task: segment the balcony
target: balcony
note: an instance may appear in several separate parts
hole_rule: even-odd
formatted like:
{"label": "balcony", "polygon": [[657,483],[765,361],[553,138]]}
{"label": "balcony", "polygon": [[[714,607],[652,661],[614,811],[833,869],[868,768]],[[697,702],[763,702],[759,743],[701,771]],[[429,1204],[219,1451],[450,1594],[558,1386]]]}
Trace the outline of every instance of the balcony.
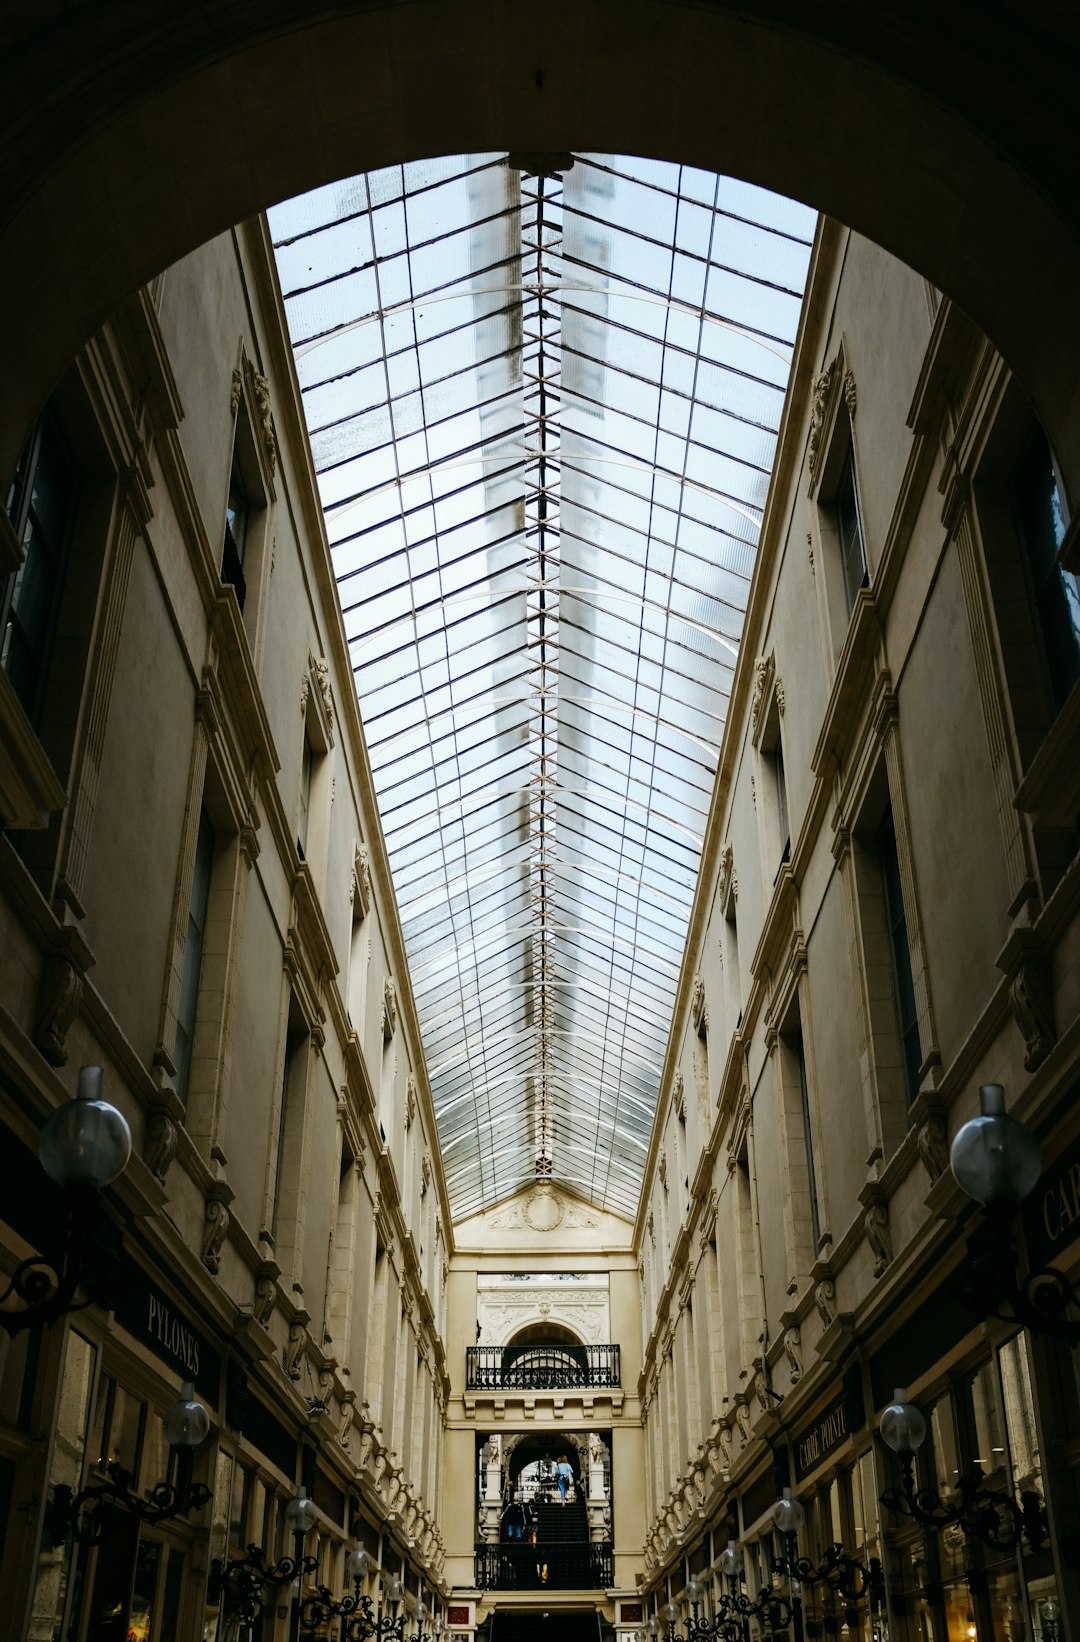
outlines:
{"label": "balcony", "polygon": [[466,1390],[470,1393],[572,1392],[611,1391],[620,1388],[620,1347],[615,1344],[538,1346],[468,1347]]}
{"label": "balcony", "polygon": [[613,1546],[603,1544],[533,1544],[515,1541],[498,1544],[480,1544],[475,1547],[477,1589],[487,1591],[609,1589],[614,1583]]}

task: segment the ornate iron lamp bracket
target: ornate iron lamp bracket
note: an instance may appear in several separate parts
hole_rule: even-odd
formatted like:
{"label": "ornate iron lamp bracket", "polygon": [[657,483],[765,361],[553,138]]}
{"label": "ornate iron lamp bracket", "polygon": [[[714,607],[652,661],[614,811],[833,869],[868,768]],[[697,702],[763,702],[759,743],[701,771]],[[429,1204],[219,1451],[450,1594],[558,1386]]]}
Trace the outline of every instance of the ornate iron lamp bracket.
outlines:
{"label": "ornate iron lamp bracket", "polygon": [[1033,1491],[1023,1491],[1017,1499],[984,1487],[981,1469],[976,1465],[970,1474],[959,1478],[955,1502],[947,1504],[936,1489],[917,1487],[914,1455],[901,1453],[899,1457],[903,1471],[903,1486],[886,1489],[880,1497],[880,1504],[895,1514],[905,1515],[924,1527],[939,1533],[948,1526],[959,1525],[967,1536],[980,1540],[989,1549],[1005,1553],[1015,1552],[1023,1538],[1033,1553],[1043,1549],[1048,1541],[1046,1512],[1040,1496]]}
{"label": "ornate iron lamp bracket", "polygon": [[56,1486],[46,1514],[46,1532],[53,1547],[62,1544],[69,1532],[80,1545],[96,1544],[114,1527],[121,1524],[126,1515],[152,1526],[200,1510],[212,1499],[212,1491],[205,1483],[181,1482],[159,1482],[145,1498],[135,1494],[132,1487],[134,1479],[129,1471],[113,1461],[107,1468],[109,1481],[90,1486],[76,1493],[66,1485]]}
{"label": "ornate iron lamp bracket", "polygon": [[220,1568],[219,1576],[221,1584],[223,1609],[227,1615],[238,1618],[246,1625],[255,1626],[260,1620],[267,1601],[267,1589],[292,1582],[302,1574],[311,1575],[318,1571],[318,1559],[311,1555],[300,1555],[299,1550],[291,1557],[283,1557],[275,1564],[267,1565],[263,1548],[252,1543],[244,1557],[234,1559]]}

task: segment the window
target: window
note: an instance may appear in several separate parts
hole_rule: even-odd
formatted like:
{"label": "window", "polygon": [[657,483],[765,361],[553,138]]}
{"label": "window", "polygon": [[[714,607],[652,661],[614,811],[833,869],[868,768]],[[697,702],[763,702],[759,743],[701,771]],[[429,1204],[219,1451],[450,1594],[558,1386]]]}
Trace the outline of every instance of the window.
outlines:
{"label": "window", "polygon": [[298,857],[310,867],[315,884],[320,884],[326,865],[332,785],[332,767],[329,754],[334,742],[333,702],[327,663],[310,656],[302,685],[303,719],[297,787],[296,840]]}
{"label": "window", "polygon": [[189,906],[176,1031],[175,1082],[177,1092],[183,1100],[187,1098],[201,967],[206,933],[211,879],[215,847],[215,832],[204,808],[200,818]]}
{"label": "window", "polygon": [[297,847],[301,860],[306,860],[309,841],[313,762],[313,751],[310,740],[305,734],[302,748],[297,835]]}
{"label": "window", "polygon": [[1013,497],[1032,586],[1032,596],[1054,703],[1060,709],[1080,676],[1080,593],[1075,576],[1061,566],[1057,557],[1065,535],[1067,521],[1050,448],[1041,428],[1032,439],[1013,479]]}
{"label": "window", "polygon": [[233,586],[242,613],[246,596],[246,584],[243,567],[250,508],[245,485],[234,453],[229,485],[221,569],[221,582]]}
{"label": "window", "polygon": [[222,584],[233,588],[253,658],[258,662],[258,622],[272,558],[272,521],[275,486],[276,443],[267,411],[269,386],[246,358],[234,371],[233,381],[236,416],[224,509],[220,571]]}
{"label": "window", "polygon": [[[285,1050],[277,1143],[275,1154],[275,1172],[271,1226],[275,1239],[280,1236],[284,1219],[285,1196],[283,1186],[289,1160],[289,1139],[298,1140],[299,1136],[292,1133],[297,1127],[298,1110],[302,1107],[304,1091],[301,1085],[306,1069],[305,1049],[308,1037],[306,1027],[293,1025],[290,1021]],[[293,1157],[293,1173],[299,1165],[299,1158]]]}
{"label": "window", "polygon": [[23,562],[2,591],[0,662],[29,718],[37,723],[62,582],[76,491],[75,472],[57,432],[48,416],[40,421],[26,447],[7,500],[7,510],[23,552]]}
{"label": "window", "polygon": [[893,815],[890,806],[885,812],[876,834],[877,853],[882,876],[885,916],[891,951],[897,1016],[909,1100],[913,1100],[919,1091],[921,1055],[917,1009]]}
{"label": "window", "polygon": [[847,613],[850,618],[858,592],[867,583],[868,569],[855,473],[853,449],[848,445],[838,476],[832,503],[835,527],[838,541]]}
{"label": "window", "polygon": [[803,1130],[813,1251],[817,1251],[821,1238],[821,1221],[817,1185],[813,1136],[803,1039],[801,1029],[797,1028],[785,1039],[795,1064],[797,1075]]}

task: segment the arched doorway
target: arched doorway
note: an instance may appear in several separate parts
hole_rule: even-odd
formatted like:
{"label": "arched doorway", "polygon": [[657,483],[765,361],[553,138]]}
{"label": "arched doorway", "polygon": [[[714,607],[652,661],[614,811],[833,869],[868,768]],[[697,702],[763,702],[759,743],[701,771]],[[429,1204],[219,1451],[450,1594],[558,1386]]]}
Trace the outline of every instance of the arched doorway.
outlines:
{"label": "arched doorway", "polygon": [[527,1386],[539,1389],[566,1388],[586,1384],[588,1380],[588,1354],[585,1347],[571,1330],[559,1324],[535,1324],[518,1331],[503,1349],[502,1374],[504,1384]]}
{"label": "arched doorway", "polygon": [[0,477],[11,474],[24,430],[65,364],[125,295],[198,243],[271,202],[337,176],[411,156],[502,147],[551,151],[578,146],[675,158],[749,179],[818,205],[919,269],[968,310],[1009,360],[1040,408],[1068,480],[1080,466],[1073,360],[1080,334],[1074,293],[1080,281],[1080,199],[1074,187],[1078,140],[1069,110],[1076,41],[1072,21],[1043,22],[1039,35],[1010,10],[991,17],[972,0],[949,8],[865,6],[856,38],[841,0],[809,9],[767,0],[735,9],[648,0],[557,0],[541,14],[517,5],[476,6],[472,0],[312,7],[287,0],[260,6],[135,7],[127,0],[106,1],[40,25],[20,20],[3,24],[0,244],[6,298],[0,311],[0,354],[8,411],[0,444]]}

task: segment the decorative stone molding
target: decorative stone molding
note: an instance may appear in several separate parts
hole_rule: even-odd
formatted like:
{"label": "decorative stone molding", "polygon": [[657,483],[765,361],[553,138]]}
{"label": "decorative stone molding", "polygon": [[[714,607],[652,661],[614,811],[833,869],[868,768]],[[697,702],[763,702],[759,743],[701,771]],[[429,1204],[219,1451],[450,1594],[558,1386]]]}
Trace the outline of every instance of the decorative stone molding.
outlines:
{"label": "decorative stone molding", "polygon": [[807,468],[811,483],[811,495],[819,481],[824,457],[831,441],[831,433],[842,402],[849,420],[854,418],[857,407],[857,389],[853,371],[845,366],[844,351],[842,346],[834,359],[813,381],[810,423],[807,448]]}
{"label": "decorative stone molding", "polygon": [[307,1313],[300,1313],[290,1325],[288,1344],[283,1351],[283,1368],[290,1379],[297,1381],[301,1378],[303,1363],[310,1343],[306,1325],[308,1318]]}
{"label": "decorative stone molding", "polygon": [[212,1274],[217,1275],[220,1268],[221,1250],[227,1235],[231,1218],[226,1199],[220,1196],[210,1196],[205,1203],[204,1228],[201,1254],[202,1262]]}
{"label": "decorative stone molding", "polygon": [[411,1072],[407,1077],[405,1120],[406,1133],[410,1131],[416,1116],[418,1101],[418,1093],[416,1079]]}
{"label": "decorative stone molding", "polygon": [[694,1030],[700,1038],[707,1035],[709,1025],[705,983],[702,976],[699,972],[694,978],[691,1000],[691,1018]]}
{"label": "decorative stone molding", "polygon": [[330,729],[334,728],[334,707],[332,689],[329,674],[329,664],[325,657],[314,659],[312,673],[320,694]]}
{"label": "decorative stone molding", "polygon": [[253,1313],[257,1322],[264,1327],[268,1325],[274,1309],[277,1291],[276,1274],[272,1275],[264,1273],[256,1277],[256,1296]]}
{"label": "decorative stone molding", "polygon": [[398,1006],[395,983],[391,977],[384,980],[382,1017],[382,1033],[384,1041],[388,1042],[393,1036],[396,1029],[398,1013]]}
{"label": "decorative stone molding", "polygon": [[179,1125],[165,1110],[157,1110],[148,1117],[143,1153],[146,1163],[157,1180],[164,1185],[168,1170],[175,1156],[179,1141]]}
{"label": "decorative stone molding", "polygon": [[860,1192],[860,1201],[864,1208],[864,1231],[874,1256],[873,1274],[876,1278],[881,1276],[891,1263],[893,1258],[888,1199],[883,1187],[877,1181],[869,1181]]}
{"label": "decorative stone molding", "polygon": [[55,1067],[64,1066],[67,1060],[66,1037],[78,1014],[82,997],[84,975],[94,964],[94,958],[75,923],[67,923],[58,930],[55,942],[45,962],[38,994],[36,1018],[33,1035],[34,1041],[48,1063]]}
{"label": "decorative stone molding", "polygon": [[267,377],[256,370],[252,370],[251,379],[262,439],[271,475],[276,473],[278,449],[270,396],[270,385]]}
{"label": "decorative stone molding", "polygon": [[765,696],[774,666],[773,656],[757,659],[755,666],[755,674],[754,687],[751,704],[751,720],[754,728],[758,728]]}
{"label": "decorative stone molding", "polygon": [[727,843],[721,855],[718,872],[717,896],[722,912],[726,912],[730,898],[737,899],[738,891],[738,884],[734,869],[732,844]]}
{"label": "decorative stone molding", "polygon": [[783,1339],[783,1347],[789,1370],[792,1383],[796,1383],[802,1377],[803,1369],[801,1331],[797,1318],[792,1313],[785,1313],[780,1319],[784,1328]]}
{"label": "decorative stone molding", "polygon": [[662,1148],[659,1154],[658,1165],[658,1172],[660,1181],[664,1190],[668,1191],[668,1169],[666,1149]]}
{"label": "decorative stone molding", "polygon": [[236,367],[232,372],[230,398],[230,414],[235,417],[239,407],[243,392],[243,374],[240,368]]}
{"label": "decorative stone molding", "polygon": [[949,1165],[949,1152],[946,1123],[942,1115],[934,1110],[919,1125],[917,1131],[917,1142],[919,1153],[932,1184],[944,1175]]}
{"label": "decorative stone molding", "polygon": [[34,1032],[34,1041],[48,1063],[56,1068],[67,1062],[66,1037],[78,1014],[82,993],[83,975],[68,953],[56,952],[51,955],[45,964],[38,1000],[38,1009]]}
{"label": "decorative stone molding", "polygon": [[425,1152],[422,1157],[421,1164],[420,1195],[422,1199],[426,1196],[432,1177],[432,1166],[429,1152]]}
{"label": "decorative stone molding", "polygon": [[681,1070],[677,1070],[674,1075],[672,1086],[672,1103],[679,1121],[684,1122],[686,1117],[685,1080]]}
{"label": "decorative stone molding", "polygon": [[814,1288],[814,1302],[824,1329],[830,1327],[837,1317],[835,1281],[831,1274],[825,1273],[818,1278]]}
{"label": "decorative stone molding", "polygon": [[1045,962],[1030,954],[1017,970],[1009,987],[1013,1018],[1025,1042],[1024,1067],[1030,1072],[1038,1070],[1058,1041],[1053,1012],[1052,992]]}
{"label": "decorative stone molding", "polygon": [[367,917],[370,908],[371,884],[370,855],[366,843],[361,841],[357,844],[354,856],[353,875],[351,888],[354,920]]}
{"label": "decorative stone molding", "polygon": [[813,380],[811,414],[807,452],[807,465],[811,478],[816,478],[821,452],[821,443],[830,404],[833,369],[831,365]]}

